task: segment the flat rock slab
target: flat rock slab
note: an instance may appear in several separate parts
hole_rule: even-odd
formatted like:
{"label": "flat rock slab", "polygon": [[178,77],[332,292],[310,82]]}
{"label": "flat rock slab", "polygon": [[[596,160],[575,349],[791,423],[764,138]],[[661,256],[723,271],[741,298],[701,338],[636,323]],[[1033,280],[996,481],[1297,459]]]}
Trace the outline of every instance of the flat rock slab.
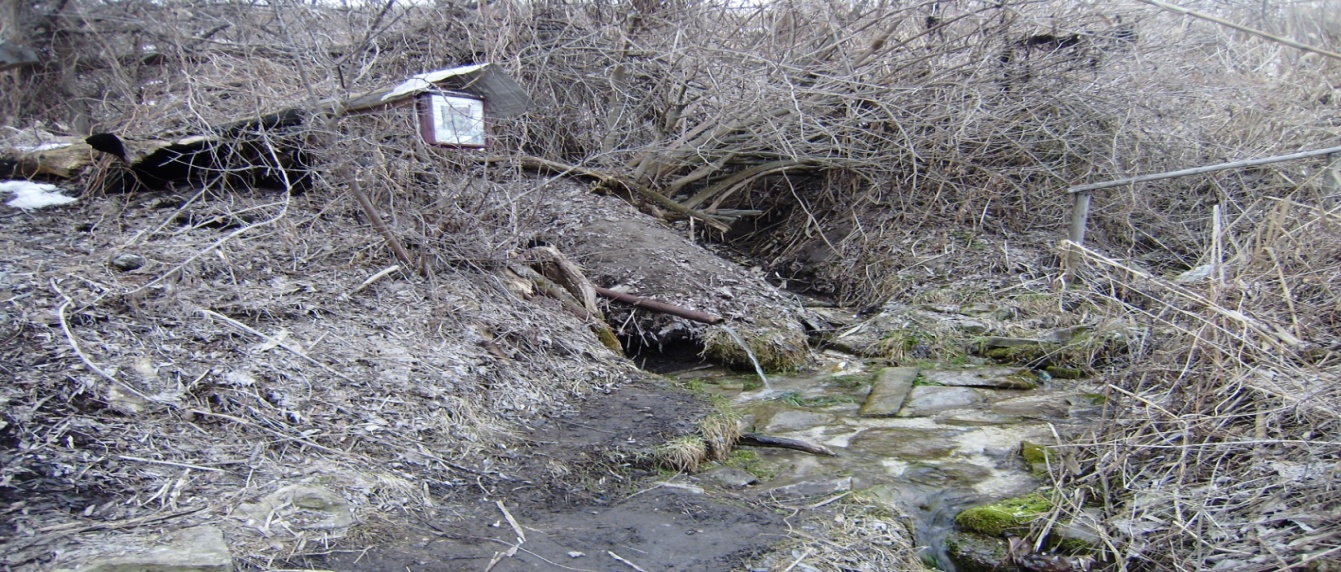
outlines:
{"label": "flat rock slab", "polygon": [[758,482],[758,477],[748,471],[734,467],[721,467],[701,474],[702,478],[715,482],[720,485],[729,488],[740,489],[754,484]]}
{"label": "flat rock slab", "polygon": [[914,367],[883,368],[877,375],[870,392],[864,404],[860,410],[860,415],[864,417],[891,417],[896,415],[903,407],[913,387],[914,382],[919,374],[919,369]]}
{"label": "flat rock slab", "polygon": [[1010,348],[1030,346],[1039,346],[1050,343],[1046,340],[1033,338],[1021,338],[992,336],[982,340],[981,345],[985,348]]}
{"label": "flat rock slab", "polygon": [[175,531],[160,546],[146,547],[141,551],[102,558],[92,558],[72,569],[59,569],[63,571],[74,570],[80,572],[129,572],[150,570],[160,572],[225,572],[233,570],[231,555],[219,528],[212,526],[199,526]]}
{"label": "flat rock slab", "polygon": [[834,478],[823,478],[815,480],[801,479],[791,480],[763,489],[758,493],[762,497],[778,500],[807,498],[830,495],[848,492],[852,491],[852,477],[836,477]]}
{"label": "flat rock slab", "polygon": [[757,419],[755,424],[758,431],[764,433],[784,433],[808,430],[815,427],[821,427],[833,424],[837,418],[831,414],[789,409],[779,409],[771,414]]}
{"label": "flat rock slab", "polygon": [[921,372],[928,385],[937,385],[955,387],[974,387],[994,389],[1032,389],[1038,386],[1038,377],[1027,368],[1008,368],[992,367],[990,368],[976,368],[925,370]]}
{"label": "flat rock slab", "polygon": [[899,417],[919,417],[928,416],[941,411],[970,407],[985,401],[983,395],[973,388],[963,387],[918,386],[913,388],[904,407],[899,413]]}

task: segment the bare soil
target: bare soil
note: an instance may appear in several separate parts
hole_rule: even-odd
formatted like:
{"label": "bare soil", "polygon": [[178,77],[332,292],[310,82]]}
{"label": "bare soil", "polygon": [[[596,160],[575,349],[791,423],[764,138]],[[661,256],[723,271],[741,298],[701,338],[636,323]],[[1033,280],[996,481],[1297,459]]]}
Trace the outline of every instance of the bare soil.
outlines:
{"label": "bare soil", "polygon": [[[652,459],[655,446],[695,432],[707,405],[604,347],[586,325],[546,296],[523,296],[502,286],[499,271],[535,232],[523,226],[512,236],[495,227],[468,227],[495,234],[421,234],[407,222],[389,224],[433,258],[427,278],[401,269],[349,197],[311,193],[287,198],[264,192],[86,194],[73,206],[0,214],[0,338],[0,440],[0,569],[45,570],[95,559],[99,547],[137,542],[157,531],[205,524],[221,527],[239,569],[271,568],[282,562],[347,570],[480,570],[517,538],[496,503],[506,507],[527,534],[527,542],[493,569],[631,570],[611,552],[647,570],[729,569],[785,539],[788,527],[764,505],[721,490],[669,486]],[[575,254],[599,279],[664,266],[669,248],[681,270],[668,275],[712,285],[697,300],[715,300],[709,310],[736,317],[749,309],[785,316],[771,287],[695,247],[660,241],[659,250],[631,250],[611,266],[594,255],[621,242]],[[614,197],[594,197],[568,186],[542,205],[486,193],[461,220],[516,207],[526,217],[554,216],[574,224],[586,217],[622,222],[617,232],[636,235],[642,224],[667,230]],[[292,485],[319,486],[345,501],[359,524],[340,530],[304,528],[298,520],[253,521],[238,509]],[[683,292],[696,286],[645,279],[639,293]],[[657,317],[641,313],[622,317],[646,331]],[[511,181],[513,195],[544,186],[540,181]],[[579,251],[573,233],[557,241]],[[724,297],[719,287],[749,285]]]}
{"label": "bare soil", "polygon": [[[493,486],[468,487],[423,521],[406,526],[397,536],[405,541],[361,551],[357,546],[303,563],[331,570],[486,570],[490,561],[518,543],[518,536],[496,503],[501,503],[519,524],[526,538],[514,555],[503,558],[492,570],[511,571],[567,569],[625,571],[634,569],[613,554],[646,570],[732,570],[787,537],[787,529],[780,516],[760,504],[719,490],[696,488],[686,479],[658,473],[636,454],[641,449],[692,432],[702,403],[661,379],[647,377],[575,405],[573,409],[530,423],[513,461],[500,471],[510,479]],[[668,479],[682,484],[665,486]]]}

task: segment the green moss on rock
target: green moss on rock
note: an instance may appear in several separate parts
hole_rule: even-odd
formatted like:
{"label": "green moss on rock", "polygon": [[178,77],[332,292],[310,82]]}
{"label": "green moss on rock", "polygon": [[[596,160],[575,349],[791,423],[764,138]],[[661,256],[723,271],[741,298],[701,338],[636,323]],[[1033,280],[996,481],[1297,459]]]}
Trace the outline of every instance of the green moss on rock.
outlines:
{"label": "green moss on rock", "polygon": [[1081,368],[1068,367],[1056,365],[1051,365],[1043,368],[1051,377],[1059,379],[1080,379],[1087,376],[1087,372]]}
{"label": "green moss on rock", "polygon": [[1021,455],[1028,464],[1037,467],[1046,466],[1051,456],[1051,452],[1044,446],[1027,441],[1021,441]]}
{"label": "green moss on rock", "polygon": [[1030,495],[1008,499],[993,504],[966,509],[955,518],[956,525],[961,529],[991,536],[1003,536],[1018,529],[1026,528],[1036,519],[1052,510],[1053,503],[1041,495],[1036,493]]}

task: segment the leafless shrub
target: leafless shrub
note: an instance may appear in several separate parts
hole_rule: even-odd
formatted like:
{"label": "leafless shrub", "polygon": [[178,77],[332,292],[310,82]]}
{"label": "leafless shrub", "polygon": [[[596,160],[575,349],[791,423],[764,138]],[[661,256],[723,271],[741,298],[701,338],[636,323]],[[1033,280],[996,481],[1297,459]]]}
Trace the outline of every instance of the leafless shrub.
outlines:
{"label": "leafless shrub", "polygon": [[1088,441],[1083,441],[1070,462],[1058,466],[1059,483],[1070,495],[1069,515],[1079,514],[1088,506],[1102,505],[1110,547],[1122,562],[1154,561],[1182,569],[1272,570],[1295,567],[1324,569],[1339,562],[1335,527],[1317,525],[1337,519],[1337,463],[1341,458],[1336,343],[1341,337],[1334,293],[1341,236],[1335,214],[1285,196],[1264,198],[1212,227],[1201,262],[1210,266],[1209,276],[1194,284],[1174,283],[1093,252],[1087,257],[1096,301],[1118,304],[1158,334],[1148,356],[1111,384],[1107,423]]}

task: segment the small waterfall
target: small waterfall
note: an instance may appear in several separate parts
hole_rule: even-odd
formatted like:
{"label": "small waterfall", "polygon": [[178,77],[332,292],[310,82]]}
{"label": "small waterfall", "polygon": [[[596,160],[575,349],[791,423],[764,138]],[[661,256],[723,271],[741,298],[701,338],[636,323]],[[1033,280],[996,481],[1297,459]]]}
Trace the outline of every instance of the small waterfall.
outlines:
{"label": "small waterfall", "polygon": [[734,329],[727,325],[723,324],[718,324],[718,326],[728,333],[740,346],[744,350],[751,361],[759,378],[761,379],[765,390],[771,391],[771,386],[760,364],[755,355],[740,335]]}

